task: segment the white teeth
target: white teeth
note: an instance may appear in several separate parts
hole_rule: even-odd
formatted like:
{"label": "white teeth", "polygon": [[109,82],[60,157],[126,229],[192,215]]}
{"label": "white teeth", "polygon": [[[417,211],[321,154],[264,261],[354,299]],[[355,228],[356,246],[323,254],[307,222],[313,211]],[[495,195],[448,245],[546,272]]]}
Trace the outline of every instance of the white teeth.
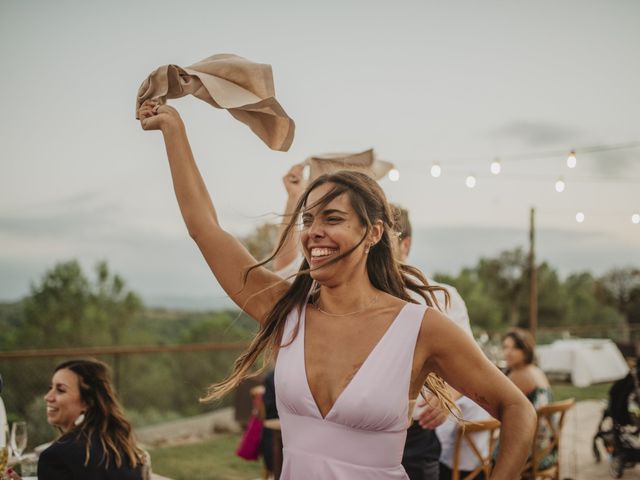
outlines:
{"label": "white teeth", "polygon": [[318,257],[330,255],[338,250],[327,248],[312,248],[311,251],[311,256],[314,257]]}

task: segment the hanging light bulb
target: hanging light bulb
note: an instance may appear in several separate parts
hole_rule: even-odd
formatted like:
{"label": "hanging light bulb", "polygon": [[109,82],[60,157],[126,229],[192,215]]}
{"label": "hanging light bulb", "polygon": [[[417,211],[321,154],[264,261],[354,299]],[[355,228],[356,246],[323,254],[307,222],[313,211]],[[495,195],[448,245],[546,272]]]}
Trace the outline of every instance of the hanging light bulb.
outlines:
{"label": "hanging light bulb", "polygon": [[441,165],[437,162],[433,162],[435,163],[431,166],[430,173],[432,177],[437,178],[441,176],[442,170]]}
{"label": "hanging light bulb", "polygon": [[501,172],[501,164],[500,160],[496,158],[497,159],[494,159],[490,166],[490,170],[492,174],[497,175]]}
{"label": "hanging light bulb", "polygon": [[397,169],[393,168],[388,173],[388,177],[392,182],[396,182],[398,181],[400,177],[400,173]]}
{"label": "hanging light bulb", "polygon": [[465,183],[467,187],[471,189],[475,187],[476,185],[476,178],[474,175],[470,175],[466,177]]}
{"label": "hanging light bulb", "polygon": [[559,177],[555,184],[555,188],[556,192],[561,193],[565,190],[565,187],[566,185],[562,177]]}
{"label": "hanging light bulb", "polygon": [[575,217],[577,222],[579,223],[583,223],[585,219],[585,216],[583,212],[578,212]]}
{"label": "hanging light bulb", "polygon": [[572,169],[576,167],[577,163],[577,159],[576,154],[574,150],[572,150],[569,155],[567,159],[567,166]]}
{"label": "hanging light bulb", "polygon": [[637,213],[632,214],[631,219],[632,223],[636,224],[640,224],[640,213],[639,213],[635,212]]}

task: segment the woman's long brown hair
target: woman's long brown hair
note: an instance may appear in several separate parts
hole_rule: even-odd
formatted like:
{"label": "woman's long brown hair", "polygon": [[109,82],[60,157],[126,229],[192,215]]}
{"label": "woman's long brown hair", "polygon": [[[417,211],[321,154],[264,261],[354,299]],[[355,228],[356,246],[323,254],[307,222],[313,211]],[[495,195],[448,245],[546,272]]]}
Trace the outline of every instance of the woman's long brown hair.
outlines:
{"label": "woman's long brown hair", "polygon": [[[395,261],[391,244],[394,227],[392,211],[380,186],[366,174],[352,171],[340,171],[335,173],[322,175],[310,184],[301,197],[272,255],[248,269],[245,274],[245,281],[254,269],[271,261],[281,250],[285,241],[296,225],[302,210],[326,205],[338,196],[346,193],[365,231],[357,244],[320,268],[339,261],[353,252],[366,240],[374,223],[381,221],[384,227],[380,241],[371,247],[366,264],[369,279],[375,288],[408,302],[416,303],[410,292],[422,297],[428,305],[440,308],[434,292],[439,291],[444,292],[446,308],[449,304],[449,294],[443,287],[429,285],[427,280],[419,269]],[[285,322],[289,313],[296,307],[300,312],[312,294],[314,282],[310,275],[309,264],[305,258],[294,277],[290,287],[267,315],[251,344],[235,362],[231,374],[223,381],[210,386],[202,402],[217,400],[234,389],[246,377],[258,375],[273,361],[281,345]],[[449,410],[458,411],[443,381],[433,373],[427,377],[425,384]],[[313,205],[307,205],[308,194],[322,184],[332,184],[333,188]],[[264,352],[262,365],[257,371],[251,372],[252,367]],[[296,328],[290,344],[298,333]]]}
{"label": "woman's long brown hair", "polygon": [[137,445],[129,422],[125,419],[123,411],[112,384],[110,369],[106,364],[94,359],[79,359],[64,362],[57,366],[54,372],[64,369],[74,372],[78,377],[81,398],[87,406],[84,416],[84,420],[63,436],[77,432],[85,439],[85,466],[89,464],[92,439],[98,438],[102,447],[103,455],[98,464],[107,469],[112,461],[119,468],[126,462],[133,468],[144,463],[145,454]]}

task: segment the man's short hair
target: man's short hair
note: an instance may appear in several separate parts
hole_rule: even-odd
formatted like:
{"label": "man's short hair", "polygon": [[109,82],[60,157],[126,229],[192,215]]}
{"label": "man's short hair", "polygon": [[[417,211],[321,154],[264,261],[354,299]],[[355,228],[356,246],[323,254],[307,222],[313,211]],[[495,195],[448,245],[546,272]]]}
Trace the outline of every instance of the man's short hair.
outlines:
{"label": "man's short hair", "polygon": [[401,240],[412,237],[412,228],[411,223],[409,219],[409,215],[408,210],[396,204],[391,204],[391,206],[394,222],[394,229],[397,234],[399,239]]}

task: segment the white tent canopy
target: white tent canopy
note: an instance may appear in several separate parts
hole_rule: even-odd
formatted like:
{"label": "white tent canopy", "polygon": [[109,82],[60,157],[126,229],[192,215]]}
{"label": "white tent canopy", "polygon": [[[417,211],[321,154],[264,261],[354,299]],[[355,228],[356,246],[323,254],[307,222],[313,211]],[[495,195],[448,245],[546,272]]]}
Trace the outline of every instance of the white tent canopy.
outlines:
{"label": "white tent canopy", "polygon": [[572,339],[570,340],[559,340],[549,345],[542,345],[537,347],[537,355],[540,368],[546,373],[552,373],[569,374],[573,385],[583,387],[596,383],[614,381],[626,376],[629,370],[627,363],[614,342],[609,339]]}

